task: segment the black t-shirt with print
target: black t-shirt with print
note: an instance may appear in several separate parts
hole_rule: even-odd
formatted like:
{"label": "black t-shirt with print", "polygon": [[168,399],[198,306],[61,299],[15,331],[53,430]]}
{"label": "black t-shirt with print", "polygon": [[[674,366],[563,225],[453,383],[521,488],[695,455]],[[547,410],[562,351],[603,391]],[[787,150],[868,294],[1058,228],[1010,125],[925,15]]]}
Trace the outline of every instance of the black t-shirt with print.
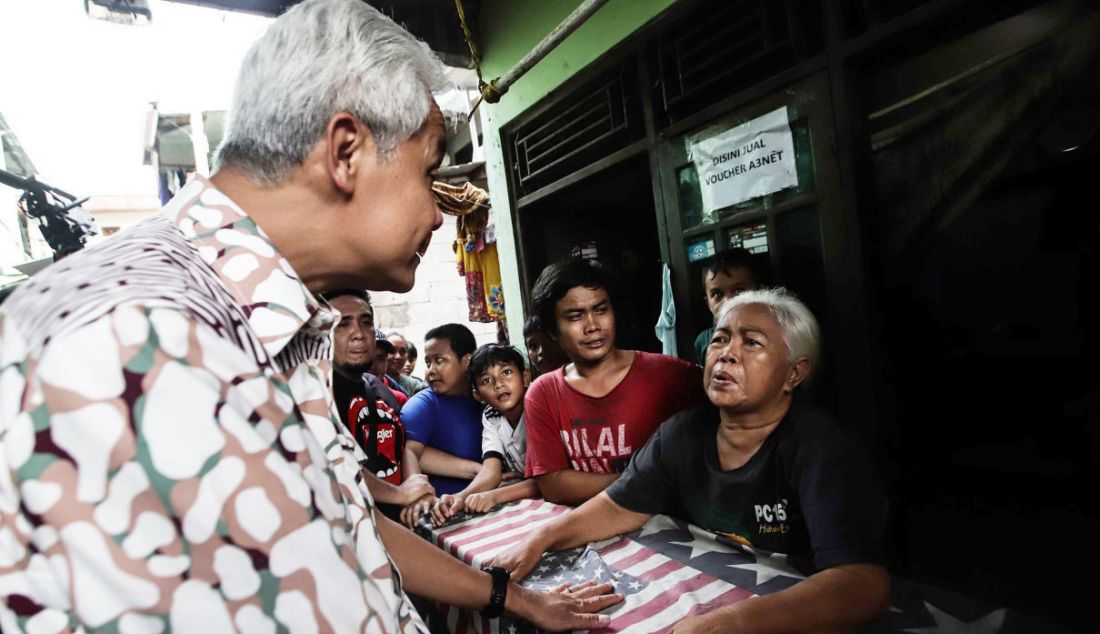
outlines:
{"label": "black t-shirt with print", "polygon": [[754,548],[783,554],[810,563],[819,570],[843,564],[883,562],[882,535],[886,518],[886,498],[874,469],[851,435],[824,415],[795,404],[778,426],[746,464],[730,471],[721,470],[715,441],[720,417],[717,409],[710,405],[679,413],[660,426],[644,448],[636,452],[624,474],[606,490],[618,505],[633,511],[650,514],[662,513],[680,518]]}
{"label": "black t-shirt with print", "polygon": [[352,381],[334,372],[333,377],[334,400],[342,421],[360,445],[367,457],[362,466],[381,479],[399,486],[402,481],[401,467],[406,437],[404,427],[397,413],[367,388],[365,381]]}

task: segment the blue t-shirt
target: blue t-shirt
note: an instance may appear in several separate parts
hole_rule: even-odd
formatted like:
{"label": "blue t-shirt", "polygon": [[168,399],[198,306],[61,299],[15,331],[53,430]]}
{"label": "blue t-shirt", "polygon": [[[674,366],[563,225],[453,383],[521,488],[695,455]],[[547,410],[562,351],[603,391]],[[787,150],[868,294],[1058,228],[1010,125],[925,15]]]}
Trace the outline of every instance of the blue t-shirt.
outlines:
{"label": "blue t-shirt", "polygon": [[[482,424],[481,417],[483,406],[474,399],[467,397],[441,396],[429,388],[413,395],[403,407],[400,414],[406,430],[407,440],[415,441],[464,459],[480,462],[482,455]],[[459,492],[469,484],[470,480],[429,474],[429,480],[436,490],[436,495]]]}

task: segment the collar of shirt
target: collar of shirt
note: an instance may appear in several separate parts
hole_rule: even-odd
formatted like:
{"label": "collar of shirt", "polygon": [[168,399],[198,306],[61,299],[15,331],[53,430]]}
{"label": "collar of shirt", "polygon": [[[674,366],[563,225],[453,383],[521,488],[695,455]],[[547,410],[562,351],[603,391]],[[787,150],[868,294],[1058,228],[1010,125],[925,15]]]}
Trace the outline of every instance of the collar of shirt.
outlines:
{"label": "collar of shirt", "polygon": [[240,307],[268,354],[275,357],[301,329],[327,335],[337,317],[336,311],[313,296],[285,258],[281,256],[264,231],[238,206],[208,180],[196,175],[159,213],[177,226],[196,248],[203,261],[213,269]]}

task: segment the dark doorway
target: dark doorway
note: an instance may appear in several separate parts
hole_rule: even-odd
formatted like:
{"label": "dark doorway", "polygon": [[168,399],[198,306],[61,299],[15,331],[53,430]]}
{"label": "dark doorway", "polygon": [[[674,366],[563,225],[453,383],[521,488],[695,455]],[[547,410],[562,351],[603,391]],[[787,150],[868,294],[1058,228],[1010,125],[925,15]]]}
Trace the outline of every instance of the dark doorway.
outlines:
{"label": "dark doorway", "polygon": [[[1095,292],[1100,284],[1100,197],[1095,184],[1100,162],[1100,91],[1093,80],[1100,68],[1095,62],[1063,77],[1048,71],[1050,52],[1039,47],[974,80],[960,106],[941,105],[933,121],[887,145],[875,156],[882,204],[877,232],[879,292],[898,414],[887,463],[896,468],[894,490],[898,498],[894,541],[911,575],[1077,627],[1095,619],[1090,584],[1057,583],[1100,565],[1096,536],[1100,530],[1100,373]],[[960,139],[973,145],[987,138],[986,150],[967,162],[943,151]],[[946,183],[939,200],[901,187],[929,182]],[[945,166],[915,167],[930,149],[944,157]],[[921,217],[899,200],[926,203]]]}
{"label": "dark doorway", "polygon": [[521,208],[523,255],[528,288],[532,286],[543,268],[551,262],[572,256],[595,257],[608,266],[619,280],[622,299],[616,309],[619,346],[626,348],[660,352],[660,345],[653,331],[660,310],[661,288],[660,280],[661,262],[650,172],[646,155],[639,154]]}

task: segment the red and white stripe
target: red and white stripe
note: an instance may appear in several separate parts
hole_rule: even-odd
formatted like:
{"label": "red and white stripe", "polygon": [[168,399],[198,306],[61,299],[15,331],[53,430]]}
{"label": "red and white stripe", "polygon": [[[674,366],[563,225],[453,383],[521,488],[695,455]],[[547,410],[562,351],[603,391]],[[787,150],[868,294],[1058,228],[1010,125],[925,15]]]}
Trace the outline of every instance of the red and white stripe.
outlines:
{"label": "red and white stripe", "polygon": [[494,555],[518,543],[533,530],[569,510],[568,507],[550,504],[536,500],[523,500],[517,505],[497,514],[492,514],[472,519],[452,527],[445,527],[435,534],[436,545],[470,565],[479,566]]}
{"label": "red and white stripe", "polygon": [[598,551],[604,562],[611,567],[646,582],[649,586],[640,592],[627,596],[624,602],[612,610],[612,622],[602,632],[662,632],[687,617],[752,596],[750,592],[701,572],[689,566],[626,538],[622,539]]}
{"label": "red and white stripe", "polygon": [[[666,631],[682,620],[753,596],[751,592],[710,576],[628,538],[619,538],[596,544],[595,548],[610,572],[619,571],[645,582],[648,587],[626,597],[623,603],[611,609],[612,622],[600,632],[642,633]],[[500,551],[521,541],[530,531],[564,513],[569,508],[537,500],[525,500],[497,513],[471,519],[458,525],[441,529],[434,534],[436,545],[467,563],[478,565]],[[485,634],[498,634],[498,621],[483,619],[478,614],[449,608],[446,612],[449,631]]]}

